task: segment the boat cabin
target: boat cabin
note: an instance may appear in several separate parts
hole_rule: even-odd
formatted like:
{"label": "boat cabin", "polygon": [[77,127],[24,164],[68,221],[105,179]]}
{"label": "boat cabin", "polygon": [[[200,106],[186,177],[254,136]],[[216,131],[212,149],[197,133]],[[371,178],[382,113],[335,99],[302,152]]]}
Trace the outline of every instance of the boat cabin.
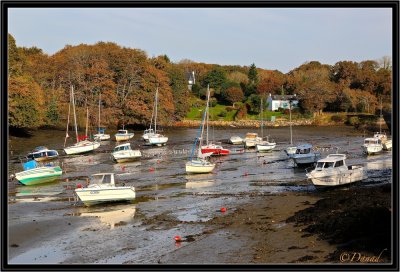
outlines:
{"label": "boat cabin", "polygon": [[259,135],[256,133],[247,133],[246,135],[246,139],[254,139]]}
{"label": "boat cabin", "polygon": [[312,147],[312,145],[310,144],[305,144],[298,146],[296,149],[295,155],[296,154],[307,154],[311,153]]}
{"label": "boat cabin", "polygon": [[371,145],[376,144],[378,145],[382,143],[381,140],[382,139],[376,138],[367,138],[364,140],[364,144],[366,145],[370,145],[371,143]]}
{"label": "boat cabin", "polygon": [[330,168],[334,168],[346,166],[345,162],[346,156],[345,154],[330,154],[325,158],[318,161],[316,166],[315,170],[320,171],[323,169]]}
{"label": "boat cabin", "polygon": [[131,149],[130,143],[126,143],[126,144],[119,145],[114,148],[113,152],[128,150],[132,150]]}
{"label": "boat cabin", "polygon": [[151,128],[147,129],[144,131],[144,134],[150,134],[154,133],[154,130]]}
{"label": "boat cabin", "polygon": [[128,131],[126,130],[118,130],[117,134],[128,134]]}
{"label": "boat cabin", "polygon": [[114,173],[98,173],[100,174],[95,174],[91,176],[90,183],[89,187],[98,186],[105,186],[103,185],[109,186],[113,186],[115,185],[114,180]]}

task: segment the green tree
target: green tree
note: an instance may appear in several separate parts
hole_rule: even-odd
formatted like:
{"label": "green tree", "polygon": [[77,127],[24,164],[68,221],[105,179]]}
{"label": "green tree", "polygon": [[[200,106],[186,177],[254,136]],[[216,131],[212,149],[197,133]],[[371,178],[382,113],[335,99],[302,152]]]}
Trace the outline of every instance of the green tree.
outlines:
{"label": "green tree", "polygon": [[258,74],[257,69],[254,63],[252,64],[251,65],[249,69],[248,74],[249,83],[256,85],[257,85],[258,81]]}
{"label": "green tree", "polygon": [[208,83],[210,87],[210,88],[219,89],[220,89],[222,85],[226,82],[226,75],[224,70],[220,68],[214,68],[207,74],[203,82],[203,86],[207,86]]}

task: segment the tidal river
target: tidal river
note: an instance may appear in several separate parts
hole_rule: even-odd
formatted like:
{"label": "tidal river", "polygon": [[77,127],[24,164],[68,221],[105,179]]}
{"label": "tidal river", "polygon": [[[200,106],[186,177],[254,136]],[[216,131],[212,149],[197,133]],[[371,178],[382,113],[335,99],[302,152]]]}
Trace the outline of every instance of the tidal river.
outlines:
{"label": "tidal river", "polygon": [[[185,174],[185,164],[189,157],[198,129],[168,129],[163,132],[170,138],[165,147],[145,147],[141,139],[142,131],[135,131],[135,137],[130,141],[133,149],[141,149],[143,157],[137,161],[117,164],[111,160],[110,153],[117,143],[113,140],[115,131],[106,131],[112,135],[112,140],[102,142],[100,148],[91,153],[71,156],[62,155],[65,131],[39,130],[30,138],[10,137],[9,142],[9,176],[22,170],[20,159],[38,145],[58,150],[61,156],[56,161],[62,166],[63,174],[60,179],[50,183],[36,186],[24,186],[13,180],[8,182],[9,262],[14,264],[33,263],[157,263],[161,257],[176,250],[176,245],[171,242],[175,235],[195,235],[204,229],[204,223],[211,219],[221,207],[235,209],[250,201],[252,196],[298,191],[311,193],[316,189],[306,178],[305,169],[295,168],[283,151],[290,143],[289,128],[267,128],[264,133],[277,142],[276,149],[269,153],[259,153],[228,144],[228,139],[234,135],[244,136],[248,132],[261,132],[248,129],[219,128],[210,129],[209,139],[218,142],[232,151],[229,156],[211,158],[218,165],[211,174],[191,175]],[[347,154],[347,164],[363,164],[369,177],[357,186],[370,186],[391,180],[381,173],[392,169],[392,155],[390,151],[373,156],[362,155],[361,146],[365,135],[349,127],[293,127],[293,144],[310,143],[325,156],[336,151]],[[137,199],[131,203],[125,203],[85,207],[73,201],[73,189],[80,183],[84,184],[91,174],[115,172],[116,183],[135,186]],[[168,227],[157,227],[159,221],[178,222]]]}

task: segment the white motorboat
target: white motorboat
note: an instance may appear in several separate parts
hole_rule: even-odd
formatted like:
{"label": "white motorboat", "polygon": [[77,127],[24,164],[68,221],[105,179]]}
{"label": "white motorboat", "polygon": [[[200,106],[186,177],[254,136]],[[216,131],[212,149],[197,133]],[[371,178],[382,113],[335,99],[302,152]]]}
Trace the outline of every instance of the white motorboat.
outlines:
{"label": "white motorboat", "polygon": [[119,162],[125,162],[137,159],[141,157],[142,155],[141,151],[139,150],[132,150],[131,147],[130,143],[126,143],[124,144],[123,144],[116,146],[111,154],[114,161]]}
{"label": "white motorboat", "polygon": [[62,175],[62,170],[60,166],[50,165],[39,166],[36,161],[32,160],[23,164],[24,171],[15,174],[15,178],[23,184],[26,185],[33,185],[40,184],[52,181],[56,178]]}
{"label": "white motorboat", "polygon": [[[77,121],[75,108],[75,104],[74,91],[73,86],[71,86],[70,101],[68,116],[67,127],[66,135],[64,143],[64,150],[67,155],[84,153],[92,151],[100,147],[100,143],[96,141],[94,142],[87,140],[88,130],[88,119],[89,113],[87,107],[86,128],[86,135],[80,137],[78,134],[77,125]],[[68,131],[69,125],[70,109],[71,103],[73,107],[74,124],[75,126],[76,139],[76,143],[74,145],[67,147],[65,147],[68,136],[69,138]]]}
{"label": "white motorboat", "polygon": [[294,163],[299,166],[302,165],[314,164],[315,163],[320,159],[321,154],[318,152],[313,152],[311,144],[304,144],[297,146],[295,154],[294,154],[289,158],[293,159]]}
{"label": "white motorboat", "polygon": [[83,203],[88,206],[91,205],[109,202],[132,201],[135,197],[135,188],[132,186],[115,186],[114,175],[113,173],[100,173],[92,175],[89,185],[85,188],[76,188],[75,191],[76,194]]}
{"label": "white motorboat", "polygon": [[92,151],[100,147],[100,142],[94,141],[96,142],[93,142],[88,140],[84,140],[79,142],[71,146],[64,148],[64,150],[67,155],[80,154]]}
{"label": "white motorboat", "polygon": [[237,136],[232,136],[230,139],[230,143],[235,144],[233,145],[238,145],[243,144],[243,139],[241,137]]}
{"label": "white motorboat", "polygon": [[103,140],[108,140],[110,139],[110,135],[109,134],[105,134],[105,128],[101,127],[101,121],[100,123],[101,115],[101,91],[99,94],[99,109],[98,126],[98,133],[93,135],[95,140],[105,141]]}
{"label": "white motorboat", "polygon": [[263,141],[261,137],[260,136],[259,138],[257,133],[247,133],[243,141],[246,148],[248,148],[255,147],[257,144],[262,142]]}
{"label": "white motorboat", "polygon": [[[269,136],[267,136],[267,140],[266,141],[264,140],[257,142],[256,143],[256,148],[257,152],[266,152],[270,151],[276,147],[276,143],[272,141],[270,143],[269,138]],[[261,139],[265,138],[264,137],[264,129],[263,110],[263,99],[261,99],[260,111],[261,119]]]}
{"label": "white motorboat", "polygon": [[115,137],[116,141],[125,141],[133,138],[134,137],[134,133],[129,133],[128,130],[122,129],[121,130],[117,130],[119,131],[115,134]]}
{"label": "white motorboat", "polygon": [[38,146],[40,147],[36,147],[31,153],[30,152],[27,156],[28,159],[32,159],[38,162],[43,161],[45,161],[57,158],[59,154],[58,153],[56,150],[50,150],[46,147],[42,146]]}
{"label": "white motorboat", "polygon": [[284,150],[287,155],[287,156],[291,157],[292,156],[296,153],[297,147],[295,146],[290,146],[288,147]]}
{"label": "white motorboat", "polygon": [[369,154],[375,154],[380,152],[383,150],[383,146],[381,141],[379,138],[375,137],[371,138],[367,138],[364,140],[364,144],[362,145],[362,149],[364,153]]}
{"label": "white motorboat", "polygon": [[[208,161],[206,158],[209,158],[215,151],[211,151],[207,153],[202,153],[202,145],[204,130],[204,126],[209,105],[210,92],[208,87],[207,96],[207,101],[206,108],[204,112],[201,124],[199,130],[199,134],[196,138],[192,150],[189,160],[186,164],[186,173],[209,173],[214,170],[215,164]],[[195,153],[197,157],[194,158]]]}
{"label": "white motorboat", "polygon": [[[158,103],[158,87],[157,87],[155,95],[154,108],[153,107],[154,121],[154,130],[152,134],[151,131],[148,131],[147,137],[148,139],[149,144],[159,146],[166,145],[168,139],[169,138],[164,135],[157,133],[157,121]],[[149,130],[151,130],[152,130],[150,126]]]}
{"label": "white motorboat", "polygon": [[367,178],[366,174],[364,174],[363,167],[359,165],[347,166],[345,161],[347,156],[343,154],[329,154],[326,158],[318,160],[315,169],[306,175],[312,182],[316,186],[320,186],[329,187],[343,185],[353,183]]}

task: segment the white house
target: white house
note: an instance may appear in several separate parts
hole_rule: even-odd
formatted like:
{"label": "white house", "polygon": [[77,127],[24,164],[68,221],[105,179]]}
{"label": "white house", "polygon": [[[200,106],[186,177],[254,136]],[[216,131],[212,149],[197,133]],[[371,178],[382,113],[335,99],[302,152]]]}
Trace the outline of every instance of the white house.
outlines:
{"label": "white house", "polygon": [[192,84],[193,86],[196,82],[195,81],[195,74],[193,70],[192,72],[187,74],[188,80],[188,89],[191,90],[192,88]]}
{"label": "white house", "polygon": [[268,104],[268,110],[271,111],[275,111],[279,109],[279,108],[288,109],[289,109],[289,104],[291,101],[292,105],[292,109],[296,107],[298,107],[298,103],[299,103],[298,99],[296,98],[296,94],[292,95],[273,95],[269,94],[269,96],[267,100]]}

